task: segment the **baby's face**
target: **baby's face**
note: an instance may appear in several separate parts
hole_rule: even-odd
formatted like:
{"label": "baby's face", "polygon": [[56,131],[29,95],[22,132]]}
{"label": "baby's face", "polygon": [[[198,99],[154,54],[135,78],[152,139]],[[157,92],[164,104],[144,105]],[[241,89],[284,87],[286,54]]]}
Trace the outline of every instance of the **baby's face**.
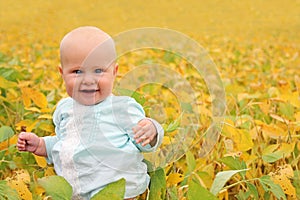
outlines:
{"label": "baby's face", "polygon": [[81,67],[77,65],[71,66],[73,65],[67,65],[62,69],[63,79],[64,79],[67,92],[70,96],[78,102],[84,105],[93,105],[98,103],[102,101],[112,93],[113,85],[117,70],[117,65],[111,65],[110,67],[96,66],[85,67]]}
{"label": "baby's face", "polygon": [[68,95],[74,99],[78,102],[84,105],[93,105],[98,103],[102,101],[112,93],[113,85],[116,75],[118,68],[113,59],[115,55],[111,55],[109,49],[110,44],[103,44],[93,49],[89,48],[85,48],[81,45],[80,47],[76,48],[72,48],[64,57],[63,66],[60,70],[65,83],[66,88]]}
{"label": "baby's face", "polygon": [[116,53],[114,43],[111,37],[99,29],[94,27],[80,27],[75,29],[65,36],[62,41],[60,47],[62,68],[59,69],[65,82],[66,89],[69,96],[76,100],[78,102],[84,105],[93,105],[102,101],[112,93],[114,79],[115,79],[118,67],[115,63]]}

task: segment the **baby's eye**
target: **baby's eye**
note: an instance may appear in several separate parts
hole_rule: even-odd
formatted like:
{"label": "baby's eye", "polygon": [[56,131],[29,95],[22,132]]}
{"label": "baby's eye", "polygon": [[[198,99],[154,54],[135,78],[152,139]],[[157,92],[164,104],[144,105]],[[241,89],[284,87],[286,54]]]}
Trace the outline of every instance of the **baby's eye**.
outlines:
{"label": "baby's eye", "polygon": [[101,73],[105,71],[102,69],[97,69],[96,68],[95,73]]}
{"label": "baby's eye", "polygon": [[77,74],[81,74],[83,72],[80,70],[73,70],[73,73]]}

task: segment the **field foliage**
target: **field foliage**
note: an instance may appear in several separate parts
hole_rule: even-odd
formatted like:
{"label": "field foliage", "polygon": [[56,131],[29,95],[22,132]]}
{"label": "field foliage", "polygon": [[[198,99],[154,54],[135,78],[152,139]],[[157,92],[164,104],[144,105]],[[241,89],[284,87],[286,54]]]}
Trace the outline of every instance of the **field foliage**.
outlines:
{"label": "field foliage", "polygon": [[[226,111],[223,124],[212,150],[204,156],[200,153],[203,144],[207,139],[204,133],[209,128],[212,117],[212,101],[205,82],[196,69],[182,57],[164,50],[146,49],[128,53],[119,58],[120,69],[116,82],[115,94],[130,94],[142,104],[148,116],[155,118],[162,123],[166,133],[162,147],[178,142],[174,139],[180,130],[187,126],[191,117],[190,111],[197,116],[198,125],[196,138],[189,149],[183,153],[181,157],[158,167],[153,171],[149,172],[152,178],[149,190],[137,198],[142,199],[206,199],[300,199],[300,61],[299,57],[300,47],[295,37],[299,23],[294,21],[299,5],[295,5],[289,14],[283,15],[281,11],[274,15],[279,19],[274,19],[270,16],[281,4],[277,1],[268,8],[268,14],[262,14],[264,6],[261,2],[256,5],[235,3],[233,7],[245,9],[253,14],[253,22],[247,14],[246,21],[253,23],[245,35],[241,29],[247,27],[234,23],[207,31],[200,36],[197,31],[187,28],[196,24],[197,9],[191,9],[191,14],[195,20],[188,26],[188,16],[184,14],[185,20],[178,20],[178,30],[184,31],[203,46],[217,66],[226,92]],[[91,2],[72,5],[70,0],[59,8],[59,0],[53,3],[38,1],[33,7],[32,13],[29,7],[2,1],[1,5],[1,19],[7,30],[0,28],[0,187],[0,199],[70,199],[72,192],[70,187],[64,179],[55,175],[53,166],[47,164],[45,159],[26,152],[18,152],[15,145],[22,126],[26,126],[28,132],[33,132],[40,136],[55,135],[52,120],[52,114],[58,101],[66,95],[63,83],[58,72],[59,58],[58,50],[60,37],[72,28],[83,24],[104,25],[111,34],[138,26],[167,26],[170,20],[170,28],[176,29],[175,15],[167,11],[167,6],[185,14],[176,3],[165,3],[144,12],[156,17],[142,16],[138,0],[133,3],[133,7],[128,8],[128,14],[115,0],[107,4],[111,13],[120,14],[120,29],[116,28],[115,21],[106,20],[94,21],[95,17],[106,19],[113,16],[106,10],[105,14],[93,13],[85,19],[84,16],[88,9],[100,6]],[[162,83],[158,84],[147,84],[133,91],[121,90],[118,84],[127,73],[141,66],[152,66],[157,63],[172,70],[191,85],[196,99],[194,104],[189,103],[189,94],[181,93],[186,97],[180,99]],[[122,199],[125,181],[122,179],[109,186],[92,199]],[[217,15],[198,13],[199,16],[208,19],[200,29],[211,26],[222,17],[222,11],[217,7]],[[258,22],[269,24],[266,29],[252,25],[261,16],[263,21]],[[165,9],[166,21],[159,22],[156,13]],[[229,29],[233,31],[226,36],[216,32]],[[65,8],[73,6],[79,12],[76,14]],[[230,11],[231,7],[222,3],[223,7]],[[283,11],[292,5],[282,5]],[[216,5],[208,3],[211,9],[218,4],[216,0]],[[260,32],[256,36],[250,37],[256,31]],[[187,9],[187,5],[183,4],[182,9]],[[75,25],[67,22],[69,18]],[[283,24],[291,20],[290,25]],[[54,14],[57,7],[59,14]],[[44,25],[48,19],[49,26]],[[16,21],[23,18],[24,22]],[[196,5],[191,0],[190,5]],[[2,10],[7,5],[7,11]],[[139,10],[134,14],[134,8]],[[35,18],[39,13],[41,18]],[[127,21],[129,26],[123,24]],[[136,19],[134,24],[131,19]],[[237,20],[233,17],[228,19]]]}

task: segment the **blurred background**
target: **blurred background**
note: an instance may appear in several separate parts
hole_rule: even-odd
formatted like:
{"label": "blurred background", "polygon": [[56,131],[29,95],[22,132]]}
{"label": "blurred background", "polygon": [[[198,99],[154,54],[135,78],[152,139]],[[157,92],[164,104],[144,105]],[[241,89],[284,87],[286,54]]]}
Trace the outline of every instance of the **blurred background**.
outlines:
{"label": "blurred background", "polygon": [[[179,31],[197,39],[205,37],[215,37],[243,42],[262,41],[270,41],[275,38],[279,38],[284,42],[291,42],[298,45],[300,28],[300,0],[288,0],[284,1],[278,0],[269,1],[257,0],[246,0],[242,1],[232,0],[216,0],[204,1],[190,0],[180,1],[176,0],[162,1],[158,0],[146,1],[133,0],[129,1],[121,0],[99,1],[95,0],[79,1],[67,0],[63,1],[55,0],[51,1],[35,0],[14,1],[12,0],[0,0],[0,23],[1,43],[8,39],[11,33],[19,33],[19,37],[29,41],[41,41],[45,39],[55,42],[59,42],[63,35],[72,29],[79,26],[86,25],[93,25],[99,27],[112,35],[134,28],[147,27],[160,27],[172,29]],[[10,45],[14,45],[12,40]]]}

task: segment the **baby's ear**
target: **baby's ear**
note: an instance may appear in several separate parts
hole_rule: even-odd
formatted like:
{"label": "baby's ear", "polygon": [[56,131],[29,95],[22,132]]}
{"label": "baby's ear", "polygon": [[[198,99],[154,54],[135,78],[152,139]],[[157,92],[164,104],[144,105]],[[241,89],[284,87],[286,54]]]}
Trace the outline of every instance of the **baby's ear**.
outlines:
{"label": "baby's ear", "polygon": [[118,63],[116,63],[114,67],[114,71],[113,72],[116,77],[117,74],[119,65],[118,67]]}
{"label": "baby's ear", "polygon": [[58,66],[58,69],[61,75],[63,74],[63,71],[61,66]]}

